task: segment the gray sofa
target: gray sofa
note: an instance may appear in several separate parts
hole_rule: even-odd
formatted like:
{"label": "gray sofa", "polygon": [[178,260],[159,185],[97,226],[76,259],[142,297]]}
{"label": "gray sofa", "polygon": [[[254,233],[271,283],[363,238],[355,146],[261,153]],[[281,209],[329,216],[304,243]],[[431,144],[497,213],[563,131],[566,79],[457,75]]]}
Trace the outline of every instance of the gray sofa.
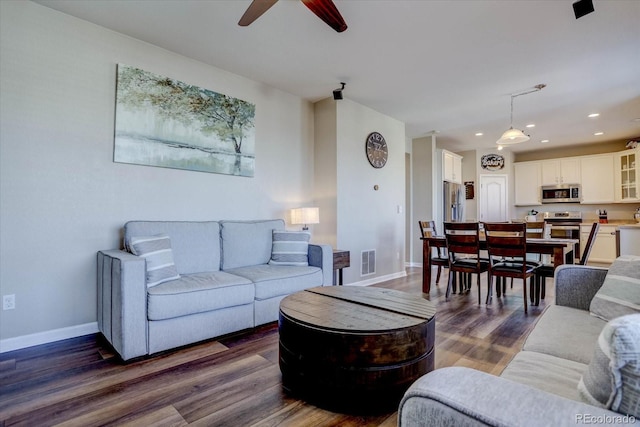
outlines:
{"label": "gray sofa", "polygon": [[[612,425],[639,425],[640,395],[640,313],[640,257],[625,256],[617,259],[609,269],[572,265],[558,267],[555,274],[556,302],[545,311],[526,340],[521,351],[511,361],[499,377],[465,367],[450,367],[435,370],[418,379],[408,390],[399,404],[398,426],[566,426],[585,424]],[[611,336],[629,347],[624,351],[614,351],[610,345]],[[614,362],[614,353],[627,358],[624,363]],[[598,403],[592,395],[599,395],[610,403]],[[613,369],[614,366],[624,366],[625,371]],[[602,381],[594,382],[594,375]],[[631,325],[623,329],[620,324]]]}
{"label": "gray sofa", "polygon": [[123,360],[151,354],[278,320],[279,302],[287,295],[307,288],[332,284],[332,250],[330,246],[310,244],[304,258],[308,265],[297,263],[273,263],[272,258],[273,230],[285,231],[284,220],[266,220],[260,221],[159,222],[153,221],[132,221],[124,225],[124,250],[104,250],[98,252],[98,327]]}

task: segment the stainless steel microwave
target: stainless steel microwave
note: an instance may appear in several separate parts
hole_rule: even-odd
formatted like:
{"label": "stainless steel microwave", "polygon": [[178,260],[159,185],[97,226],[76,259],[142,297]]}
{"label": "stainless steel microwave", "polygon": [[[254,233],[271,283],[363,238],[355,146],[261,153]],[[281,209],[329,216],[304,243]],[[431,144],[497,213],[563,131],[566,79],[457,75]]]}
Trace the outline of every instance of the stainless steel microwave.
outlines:
{"label": "stainless steel microwave", "polygon": [[581,189],[579,184],[565,184],[561,185],[542,186],[541,189],[542,194],[541,199],[542,203],[579,203],[581,200]]}

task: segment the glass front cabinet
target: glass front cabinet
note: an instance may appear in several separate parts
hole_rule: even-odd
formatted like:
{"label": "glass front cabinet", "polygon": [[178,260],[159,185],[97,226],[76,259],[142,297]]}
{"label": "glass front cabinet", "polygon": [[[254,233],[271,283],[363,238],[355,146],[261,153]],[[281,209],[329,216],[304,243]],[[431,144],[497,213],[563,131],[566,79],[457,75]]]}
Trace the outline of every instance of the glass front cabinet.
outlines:
{"label": "glass front cabinet", "polygon": [[640,165],[638,157],[639,150],[636,148],[617,153],[616,158],[616,181],[615,186],[616,190],[615,199],[618,202],[636,202],[640,200],[640,175],[638,169]]}

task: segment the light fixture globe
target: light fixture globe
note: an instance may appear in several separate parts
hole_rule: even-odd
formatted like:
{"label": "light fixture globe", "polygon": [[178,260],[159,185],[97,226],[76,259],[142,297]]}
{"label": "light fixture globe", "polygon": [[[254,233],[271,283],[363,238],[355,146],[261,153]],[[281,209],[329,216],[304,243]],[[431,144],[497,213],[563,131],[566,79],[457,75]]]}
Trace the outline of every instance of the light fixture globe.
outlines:
{"label": "light fixture globe", "polygon": [[530,137],[526,135],[521,131],[517,129],[511,128],[504,132],[500,139],[496,141],[496,144],[501,145],[509,145],[516,144],[528,141]]}

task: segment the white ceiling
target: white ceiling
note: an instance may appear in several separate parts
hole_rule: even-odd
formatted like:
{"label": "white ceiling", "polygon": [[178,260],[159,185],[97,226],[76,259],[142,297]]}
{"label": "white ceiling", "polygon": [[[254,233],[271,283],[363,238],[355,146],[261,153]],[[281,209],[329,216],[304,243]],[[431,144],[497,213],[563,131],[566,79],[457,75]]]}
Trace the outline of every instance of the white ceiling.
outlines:
{"label": "white ceiling", "polygon": [[[41,4],[178,53],[314,101],[330,96],[341,80],[347,83],[343,96],[406,123],[407,137],[416,138],[437,130],[439,143],[454,151],[495,146],[495,142],[509,126],[510,96],[542,83],[548,86],[542,91],[514,98],[514,127],[522,129],[531,122],[537,126],[526,130],[532,140],[510,148],[517,152],[640,137],[640,0],[594,0],[595,12],[575,20],[571,0],[502,0],[498,1],[462,0],[334,0],[349,27],[344,33],[336,33],[297,0],[281,0],[248,28],[236,25],[251,0],[37,0]],[[586,118],[592,112],[601,113],[597,119]]]}

